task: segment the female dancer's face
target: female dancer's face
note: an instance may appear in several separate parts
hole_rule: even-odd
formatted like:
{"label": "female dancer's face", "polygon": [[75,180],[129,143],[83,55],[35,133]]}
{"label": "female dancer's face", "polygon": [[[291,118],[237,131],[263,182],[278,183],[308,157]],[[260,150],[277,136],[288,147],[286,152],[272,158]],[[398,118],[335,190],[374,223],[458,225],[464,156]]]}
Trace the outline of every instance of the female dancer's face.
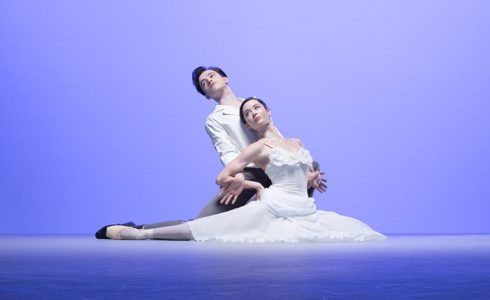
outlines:
{"label": "female dancer's face", "polygon": [[270,122],[270,111],[263,106],[259,101],[255,100],[250,100],[244,104],[242,109],[245,120],[248,126],[253,129],[257,130],[268,125]]}

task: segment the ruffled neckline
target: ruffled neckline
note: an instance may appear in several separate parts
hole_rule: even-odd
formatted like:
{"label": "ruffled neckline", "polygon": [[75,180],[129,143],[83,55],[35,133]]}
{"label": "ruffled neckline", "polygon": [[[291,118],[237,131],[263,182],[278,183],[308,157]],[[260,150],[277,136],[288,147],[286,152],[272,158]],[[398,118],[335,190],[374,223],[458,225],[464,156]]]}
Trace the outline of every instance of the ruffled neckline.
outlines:
{"label": "ruffled neckline", "polygon": [[266,168],[267,169],[272,165],[279,166],[288,165],[292,165],[305,164],[310,165],[313,161],[310,154],[308,150],[301,146],[297,152],[295,153],[285,148],[279,147],[274,147],[271,151],[269,158],[269,163]]}

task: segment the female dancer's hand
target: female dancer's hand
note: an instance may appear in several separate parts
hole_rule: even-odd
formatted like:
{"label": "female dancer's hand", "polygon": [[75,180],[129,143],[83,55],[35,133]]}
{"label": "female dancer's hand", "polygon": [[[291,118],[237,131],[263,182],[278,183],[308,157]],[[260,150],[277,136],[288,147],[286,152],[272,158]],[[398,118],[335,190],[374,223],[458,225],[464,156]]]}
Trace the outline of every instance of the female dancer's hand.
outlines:
{"label": "female dancer's hand", "polygon": [[326,182],[328,181],[321,176],[325,174],[325,173],[321,171],[314,171],[310,169],[308,176],[308,188],[314,187],[316,189],[320,192],[322,193],[326,191],[327,187]]}
{"label": "female dancer's hand", "polygon": [[231,205],[235,203],[238,197],[243,190],[245,186],[245,179],[243,173],[239,173],[234,176],[229,177],[223,181],[223,185],[217,197],[220,198],[220,203],[227,205],[231,202]]}
{"label": "female dancer's hand", "polygon": [[256,189],[256,198],[259,202],[261,199],[262,194],[265,189],[261,183],[257,182],[250,182],[250,188],[252,188]]}

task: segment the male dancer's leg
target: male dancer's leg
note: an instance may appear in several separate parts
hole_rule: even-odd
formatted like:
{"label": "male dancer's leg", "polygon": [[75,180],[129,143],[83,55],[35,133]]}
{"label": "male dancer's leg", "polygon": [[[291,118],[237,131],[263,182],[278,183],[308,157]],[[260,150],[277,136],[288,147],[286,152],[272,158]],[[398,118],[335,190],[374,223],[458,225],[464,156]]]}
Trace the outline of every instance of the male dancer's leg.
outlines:
{"label": "male dancer's leg", "polygon": [[255,195],[256,191],[255,189],[245,189],[239,196],[234,204],[230,204],[226,205],[219,202],[220,200],[217,194],[206,204],[196,218],[200,218],[209,216],[229,211],[244,205]]}

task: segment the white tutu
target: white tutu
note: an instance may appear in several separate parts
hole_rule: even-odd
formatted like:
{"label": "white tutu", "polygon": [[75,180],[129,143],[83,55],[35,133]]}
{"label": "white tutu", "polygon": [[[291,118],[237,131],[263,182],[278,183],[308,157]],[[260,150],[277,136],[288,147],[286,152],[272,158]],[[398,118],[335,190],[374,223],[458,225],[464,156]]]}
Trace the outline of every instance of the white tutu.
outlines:
{"label": "white tutu", "polygon": [[302,148],[296,154],[281,148],[274,148],[270,156],[270,163],[265,170],[273,184],[263,192],[260,201],[252,201],[242,207],[220,214],[198,219],[188,222],[193,237],[198,241],[255,242],[326,242],[349,241],[367,241],[384,240],[385,236],[373,230],[369,226],[354,218],[343,216],[333,212],[317,210],[313,198],[307,197],[306,190],[308,169],[312,161],[310,154],[306,149]]}

